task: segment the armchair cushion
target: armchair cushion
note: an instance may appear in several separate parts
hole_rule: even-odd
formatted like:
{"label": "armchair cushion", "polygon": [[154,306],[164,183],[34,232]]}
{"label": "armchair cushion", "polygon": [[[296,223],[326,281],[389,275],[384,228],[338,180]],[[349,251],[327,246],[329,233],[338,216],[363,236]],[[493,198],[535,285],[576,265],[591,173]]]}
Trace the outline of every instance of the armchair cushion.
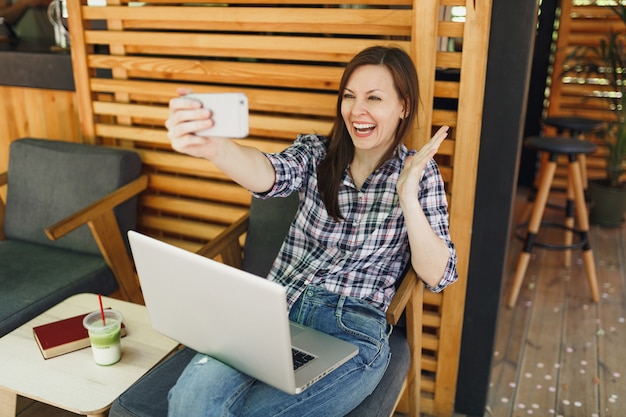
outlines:
{"label": "armchair cushion", "polygon": [[[0,259],[4,263],[0,272],[0,337],[65,299],[70,295],[87,292],[94,293],[109,294],[117,290],[117,283],[112,273],[101,256],[81,253],[27,242],[10,240],[0,242]],[[29,265],[28,276],[25,278],[23,265]]]}
{"label": "armchair cushion", "polygon": [[244,250],[242,269],[246,271],[262,277],[267,277],[274,261],[287,234],[298,207],[299,197],[297,193],[293,193],[287,197],[263,199],[253,198],[249,214],[249,220]]}

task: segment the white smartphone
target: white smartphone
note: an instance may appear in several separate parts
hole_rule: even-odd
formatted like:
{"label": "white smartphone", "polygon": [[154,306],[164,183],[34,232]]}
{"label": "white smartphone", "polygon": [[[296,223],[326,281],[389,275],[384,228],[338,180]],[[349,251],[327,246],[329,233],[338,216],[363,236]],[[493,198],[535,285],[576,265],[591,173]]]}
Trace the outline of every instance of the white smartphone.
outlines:
{"label": "white smartphone", "polygon": [[211,110],[213,114],[212,118],[215,126],[195,133],[199,136],[212,137],[241,138],[248,136],[249,130],[249,124],[248,97],[243,93],[237,92],[235,93],[196,93],[185,95],[185,98],[190,98],[200,101],[203,105],[203,107]]}

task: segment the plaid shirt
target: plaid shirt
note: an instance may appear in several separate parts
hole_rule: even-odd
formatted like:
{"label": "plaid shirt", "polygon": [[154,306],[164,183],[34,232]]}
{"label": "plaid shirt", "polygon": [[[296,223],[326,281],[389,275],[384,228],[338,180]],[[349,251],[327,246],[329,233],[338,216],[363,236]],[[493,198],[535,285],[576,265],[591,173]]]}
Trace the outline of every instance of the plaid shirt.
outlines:
{"label": "plaid shirt", "polygon": [[[308,285],[321,286],[329,291],[362,299],[384,312],[396,291],[396,282],[405,270],[410,258],[408,236],[396,189],[396,184],[407,156],[411,154],[404,145],[400,146],[395,156],[370,175],[359,191],[346,170],[339,192],[339,206],[344,219],[338,222],[329,216],[318,192],[317,167],[327,153],[325,138],[317,135],[300,135],[292,145],[280,153],[266,155],[276,169],[276,180],[273,189],[257,197],[286,196],[293,192],[300,192],[300,207],[268,278],[284,285],[287,290],[288,305],[292,306]],[[444,275],[439,285],[431,290],[438,292],[457,279],[455,250],[449,234],[447,204],[443,182],[436,164],[433,159],[427,166],[420,182],[419,200],[434,232],[448,244],[450,255]]]}

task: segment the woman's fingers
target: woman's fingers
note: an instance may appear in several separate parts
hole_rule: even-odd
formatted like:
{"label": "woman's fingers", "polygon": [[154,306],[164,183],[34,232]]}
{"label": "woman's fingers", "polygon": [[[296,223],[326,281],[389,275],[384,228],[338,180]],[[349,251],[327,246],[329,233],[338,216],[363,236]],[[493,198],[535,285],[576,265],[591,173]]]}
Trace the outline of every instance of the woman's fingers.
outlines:
{"label": "woman's fingers", "polygon": [[184,98],[185,95],[193,92],[188,88],[177,88],[178,97],[172,98],[169,103],[169,117],[165,122],[165,126],[168,131],[168,135],[171,145],[174,150],[196,156],[199,156],[207,152],[206,145],[211,141],[206,138],[195,135],[195,132],[207,129],[213,126],[212,113],[209,109],[202,108],[202,104],[197,100]]}
{"label": "woman's fingers", "polygon": [[448,134],[449,126],[442,126],[433,136],[428,143],[427,143],[413,156],[409,162],[412,166],[418,165],[422,165],[422,169],[431,158],[433,158],[438,151],[441,144]]}

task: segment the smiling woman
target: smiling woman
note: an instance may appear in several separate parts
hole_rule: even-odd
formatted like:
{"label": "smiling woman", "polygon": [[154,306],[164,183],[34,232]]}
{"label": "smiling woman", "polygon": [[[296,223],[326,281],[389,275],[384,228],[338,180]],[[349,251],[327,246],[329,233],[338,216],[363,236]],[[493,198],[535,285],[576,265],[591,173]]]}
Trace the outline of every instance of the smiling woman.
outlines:
{"label": "smiling woman", "polygon": [[[377,46],[362,50],[348,64],[341,79],[334,123],[328,137],[315,134],[299,135],[293,144],[279,153],[265,153],[223,138],[200,137],[195,133],[213,125],[212,113],[199,107],[198,103],[183,96],[170,101],[170,116],[166,123],[173,149],[210,160],[234,180],[261,198],[282,197],[298,192],[300,201],[297,213],[268,278],[285,286],[291,319],[359,346],[359,354],[309,388],[305,394],[290,395],[257,381],[211,358],[201,355],[191,361],[170,392],[169,416],[212,415],[268,416],[272,415],[295,416],[310,415],[343,416],[360,404],[377,386],[390,362],[389,335],[384,315],[395,292],[397,281],[410,263],[432,291],[437,292],[457,280],[456,252],[449,233],[446,197],[442,177],[433,158],[447,134],[447,127],[442,127],[419,152],[408,150],[404,144],[413,124],[418,96],[416,71],[408,54],[400,48]],[[182,89],[178,93],[184,95],[190,91]]]}

